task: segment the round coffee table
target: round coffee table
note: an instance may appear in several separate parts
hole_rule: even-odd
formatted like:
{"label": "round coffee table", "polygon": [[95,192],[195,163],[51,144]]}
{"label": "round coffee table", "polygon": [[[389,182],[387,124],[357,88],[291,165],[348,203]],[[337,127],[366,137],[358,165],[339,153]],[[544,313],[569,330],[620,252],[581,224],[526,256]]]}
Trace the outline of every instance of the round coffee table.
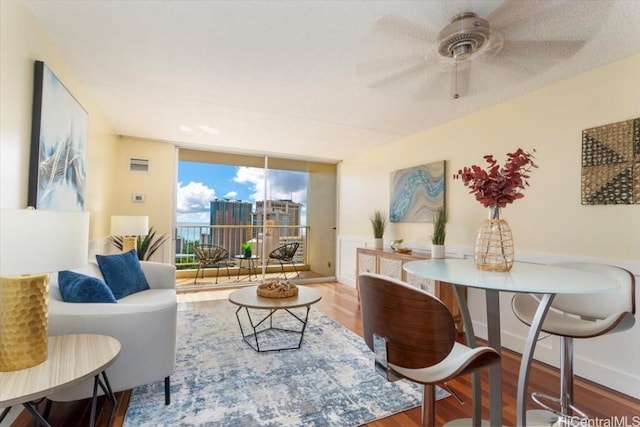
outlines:
{"label": "round coffee table", "polygon": [[[258,352],[277,351],[299,349],[302,343],[311,305],[319,301],[322,297],[321,293],[315,289],[303,286],[298,286],[299,291],[298,295],[287,298],[267,298],[256,295],[257,285],[233,291],[229,296],[229,301],[237,306],[236,315],[244,341]],[[279,326],[274,325],[274,315],[280,311],[288,313],[290,322],[285,322]],[[244,327],[241,318],[241,312],[245,313],[250,328],[253,332]],[[303,316],[291,310],[297,308],[306,308]],[[297,329],[291,326],[291,320],[299,327]],[[266,314],[258,314],[258,310],[269,312]],[[286,339],[292,336],[296,339]],[[281,321],[277,319],[276,323]]]}

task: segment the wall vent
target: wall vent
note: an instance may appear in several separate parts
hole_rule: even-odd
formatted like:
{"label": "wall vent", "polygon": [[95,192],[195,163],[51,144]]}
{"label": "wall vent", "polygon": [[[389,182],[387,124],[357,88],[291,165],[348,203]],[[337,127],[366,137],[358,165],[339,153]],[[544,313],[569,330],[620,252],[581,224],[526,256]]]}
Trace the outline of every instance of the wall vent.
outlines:
{"label": "wall vent", "polygon": [[135,172],[148,173],[149,171],[149,160],[147,159],[131,158],[130,160],[130,164],[129,168],[130,172]]}

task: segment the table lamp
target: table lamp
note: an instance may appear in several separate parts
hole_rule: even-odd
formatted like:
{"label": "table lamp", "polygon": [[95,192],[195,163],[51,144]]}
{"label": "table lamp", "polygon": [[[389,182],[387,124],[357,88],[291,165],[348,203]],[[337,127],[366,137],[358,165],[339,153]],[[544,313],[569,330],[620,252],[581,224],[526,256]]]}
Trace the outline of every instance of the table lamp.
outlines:
{"label": "table lamp", "polygon": [[149,216],[123,216],[119,215],[111,217],[111,235],[118,236],[122,236],[122,251],[127,252],[133,249],[137,249],[137,240],[139,235],[147,235],[149,231]]}
{"label": "table lamp", "polygon": [[77,267],[87,263],[89,227],[89,212],[62,212],[28,209],[2,210],[0,212],[0,371],[6,372],[24,369],[39,364],[47,359],[48,349],[47,326],[49,273]]}

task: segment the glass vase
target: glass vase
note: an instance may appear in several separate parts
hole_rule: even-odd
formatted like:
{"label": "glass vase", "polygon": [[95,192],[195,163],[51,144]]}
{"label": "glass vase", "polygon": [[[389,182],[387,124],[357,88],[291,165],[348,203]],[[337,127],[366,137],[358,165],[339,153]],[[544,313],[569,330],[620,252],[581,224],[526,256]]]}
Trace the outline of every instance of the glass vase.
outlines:
{"label": "glass vase", "polygon": [[473,257],[475,265],[479,270],[504,272],[508,271],[512,268],[514,260],[514,250],[513,239],[511,229],[506,220],[500,218],[500,206],[491,206],[488,219],[483,220],[480,226],[473,249]]}

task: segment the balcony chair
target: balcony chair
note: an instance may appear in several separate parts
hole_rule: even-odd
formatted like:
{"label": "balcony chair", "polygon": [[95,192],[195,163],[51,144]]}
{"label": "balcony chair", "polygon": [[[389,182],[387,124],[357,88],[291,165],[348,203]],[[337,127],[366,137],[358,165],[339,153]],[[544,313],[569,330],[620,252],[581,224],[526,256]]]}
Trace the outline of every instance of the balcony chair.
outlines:
{"label": "balcony chair", "polygon": [[270,252],[269,257],[268,255],[269,260],[273,259],[279,262],[281,267],[281,271],[285,279],[287,279],[286,273],[284,269],[284,264],[288,263],[292,264],[297,277],[299,277],[299,273],[296,268],[294,260],[294,257],[298,249],[300,244],[296,242],[292,243],[288,243],[277,248]]}
{"label": "balcony chair", "polygon": [[[422,416],[422,426],[435,426],[435,385],[463,375],[471,373],[500,362],[501,356],[497,351],[489,347],[470,348],[456,341],[456,328],[452,315],[444,304],[433,295],[398,280],[372,273],[362,273],[359,279],[363,334],[366,343],[376,356],[376,368],[390,380],[403,378],[423,385]],[[378,355],[385,352],[386,345],[386,357]]]}
{"label": "balcony chair", "polygon": [[228,277],[230,277],[229,266],[228,267],[229,254],[228,250],[219,246],[208,244],[196,244],[194,247],[194,253],[198,262],[198,266],[194,281],[195,285],[197,282],[198,274],[202,269],[202,278],[204,278],[204,272],[206,268],[216,268],[216,284],[218,283],[219,271],[223,263],[227,270]]}
{"label": "balcony chair", "polygon": [[[573,404],[573,338],[589,338],[627,330],[635,324],[635,277],[628,271],[619,267],[590,263],[570,262],[556,264],[557,266],[601,274],[619,282],[620,287],[617,291],[600,294],[576,294],[556,295],[540,330],[560,337],[560,393],[559,397],[536,392],[532,394],[532,399],[545,410],[532,410],[527,416],[527,420],[535,423],[540,422],[553,424],[561,418],[565,420],[574,420],[576,416],[586,420],[587,415]],[[540,301],[538,295],[519,293],[512,298],[512,309],[517,318],[530,326]]]}

